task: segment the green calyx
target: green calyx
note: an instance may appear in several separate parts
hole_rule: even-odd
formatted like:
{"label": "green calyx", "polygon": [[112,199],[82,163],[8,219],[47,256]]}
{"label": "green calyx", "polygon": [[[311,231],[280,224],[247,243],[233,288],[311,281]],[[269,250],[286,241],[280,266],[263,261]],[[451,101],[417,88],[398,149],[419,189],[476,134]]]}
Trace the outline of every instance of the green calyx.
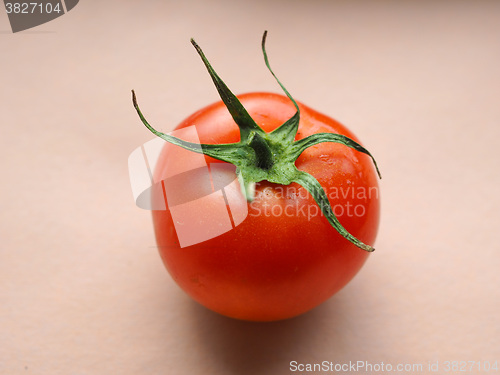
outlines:
{"label": "green calyx", "polygon": [[145,126],[154,134],[168,142],[194,152],[202,153],[219,160],[233,164],[237,167],[236,171],[242,192],[248,201],[253,201],[256,183],[263,181],[284,185],[288,185],[295,182],[304,187],[313,197],[330,224],[345,238],[360,248],[370,252],[375,250],[370,246],[365,244],[352,235],[343,227],[334,214],[325,191],[318,181],[311,175],[296,168],[295,161],[305,149],[314,145],[325,142],[332,142],[339,143],[371,156],[380,178],[380,173],[374,159],[369,151],[353,140],[343,135],[331,133],[317,133],[295,142],[295,137],[299,126],[300,110],[298,105],[271,69],[265,48],[267,30],[262,37],[262,49],[266,66],[296,108],[296,113],[279,127],[270,133],[266,133],[251,117],[241,103],[220,78],[212,67],[199,46],[192,38],[191,41],[206,67],[217,89],[220,96],[240,130],[240,142],[228,144],[197,144],[184,141],[174,136],[157,131],[147,121],[139,108],[134,91],[132,93],[134,107]]}

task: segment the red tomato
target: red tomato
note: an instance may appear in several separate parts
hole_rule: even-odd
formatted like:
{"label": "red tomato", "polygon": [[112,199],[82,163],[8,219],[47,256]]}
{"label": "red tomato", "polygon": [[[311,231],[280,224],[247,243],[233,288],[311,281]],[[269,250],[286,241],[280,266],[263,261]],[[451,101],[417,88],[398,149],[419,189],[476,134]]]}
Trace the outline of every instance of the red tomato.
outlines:
{"label": "red tomato", "polygon": [[[163,262],[173,278],[184,291],[201,304],[214,311],[233,318],[256,321],[273,321],[297,316],[322,303],[348,283],[364,264],[369,254],[344,238],[334,229],[322,214],[312,196],[296,182],[286,186],[265,182],[257,183],[254,202],[248,203],[248,215],[243,222],[232,230],[204,242],[181,248],[178,240],[170,210],[152,212],[157,242]],[[370,246],[374,243],[379,223],[379,201],[377,175],[370,157],[353,149],[338,143],[321,143],[305,150],[295,163],[298,169],[309,173],[319,181],[327,194],[334,212],[341,223],[352,235]],[[211,144],[239,142],[240,131],[222,102],[218,102],[195,113],[180,124],[177,129],[195,125],[201,142]],[[269,132],[281,125],[295,113],[296,109],[286,96],[267,93],[252,93],[237,96],[256,123]],[[321,132],[342,134],[356,141],[356,137],[340,123],[299,103],[301,114],[296,140]],[[189,165],[199,154],[191,153],[192,157],[183,156],[182,162],[176,157],[179,147],[166,142],[155,171],[156,178],[169,174],[179,162]],[[189,183],[179,186],[180,194],[192,194],[203,182],[192,175]],[[216,205],[206,201],[200,210],[210,221],[210,210]],[[205,155],[206,163],[224,163]],[[191,220],[200,220],[194,214]]]}

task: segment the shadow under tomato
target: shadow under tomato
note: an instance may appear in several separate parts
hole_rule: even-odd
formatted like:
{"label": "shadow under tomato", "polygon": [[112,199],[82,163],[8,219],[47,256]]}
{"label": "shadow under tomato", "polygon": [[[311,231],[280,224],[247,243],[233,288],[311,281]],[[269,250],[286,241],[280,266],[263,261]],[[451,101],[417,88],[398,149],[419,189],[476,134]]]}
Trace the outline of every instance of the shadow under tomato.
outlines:
{"label": "shadow under tomato", "polygon": [[337,355],[342,355],[343,340],[342,321],[346,313],[341,311],[345,306],[340,299],[334,298],[309,312],[298,317],[281,321],[264,323],[241,321],[225,317],[204,308],[193,301],[190,307],[193,317],[192,321],[199,340],[197,347],[207,351],[203,356],[210,358],[217,363],[216,367],[220,369],[224,368],[228,374],[244,375],[289,373],[290,369],[290,361],[296,361],[302,364],[306,358],[323,361],[315,356],[314,348],[319,346],[328,345],[329,358],[323,358],[329,360],[334,360]]}

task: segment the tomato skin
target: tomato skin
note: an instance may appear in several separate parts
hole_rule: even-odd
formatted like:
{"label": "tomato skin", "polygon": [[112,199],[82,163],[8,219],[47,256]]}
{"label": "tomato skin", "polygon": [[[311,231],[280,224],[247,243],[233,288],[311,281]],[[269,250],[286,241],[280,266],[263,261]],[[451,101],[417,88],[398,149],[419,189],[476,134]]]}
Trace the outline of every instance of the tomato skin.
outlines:
{"label": "tomato skin", "polygon": [[[339,234],[320,213],[319,208],[306,190],[296,183],[286,186],[264,182],[257,184],[255,201],[248,204],[249,214],[243,222],[230,231],[201,243],[181,248],[178,241],[170,211],[152,211],[156,238],[162,260],[172,277],[182,289],[194,299],[211,310],[233,318],[255,321],[273,321],[297,316],[321,304],[348,283],[360,269],[370,253],[360,249]],[[295,163],[298,169],[308,172],[318,180],[328,194],[332,207],[343,215],[336,215],[344,227],[354,236],[368,245],[374,244],[379,224],[379,201],[377,176],[371,159],[366,155],[338,143],[322,143],[305,150]],[[239,141],[239,130],[222,102],[218,102],[195,113],[181,123],[176,130],[195,125],[202,143],[231,143]],[[253,119],[267,132],[277,128],[295,113],[295,108],[288,98],[278,94],[262,93],[251,93],[237,96]],[[302,112],[296,140],[315,133],[328,132],[343,134],[356,141],[356,137],[344,125],[299,103]],[[157,180],[173,166],[178,147],[166,143],[154,171]],[[205,156],[207,163],[216,163],[220,161]],[[191,186],[200,185],[194,179]],[[209,205],[199,210],[211,210]],[[190,184],[182,187],[188,191]],[[189,159],[181,162],[189,164]]]}

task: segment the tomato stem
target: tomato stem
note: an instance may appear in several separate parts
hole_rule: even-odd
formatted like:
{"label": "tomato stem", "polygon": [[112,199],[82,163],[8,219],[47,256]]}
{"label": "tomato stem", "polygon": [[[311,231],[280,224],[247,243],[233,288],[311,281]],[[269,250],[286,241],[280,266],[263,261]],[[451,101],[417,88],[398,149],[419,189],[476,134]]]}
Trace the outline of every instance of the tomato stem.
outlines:
{"label": "tomato stem", "polygon": [[254,198],[256,182],[265,181],[283,185],[288,185],[294,182],[304,187],[313,197],[330,224],[345,238],[358,247],[366,251],[374,251],[374,248],[364,243],[352,235],[346,230],[335,216],[327,196],[321,184],[311,175],[296,168],[295,161],[305,149],[319,143],[330,142],[340,143],[357,151],[367,155],[372,159],[379,177],[381,177],[378,167],[372,155],[362,146],[353,140],[343,135],[331,133],[317,133],[295,142],[295,137],[298,130],[300,119],[300,108],[293,98],[271,69],[265,47],[267,31],[265,31],[262,40],[262,50],[266,66],[277,82],[296,108],[296,113],[284,123],[272,132],[266,133],[251,117],[238,99],[220,78],[209,62],[199,45],[191,38],[191,42],[197,51],[214,83],[220,96],[240,130],[240,141],[232,144],[195,144],[158,131],[151,126],[143,115],[138,105],[135,93],[132,89],[132,96],[133,104],[142,122],[152,133],[168,142],[194,152],[201,153],[226,162],[234,164],[243,195],[251,202]]}
{"label": "tomato stem", "polygon": [[266,170],[270,170],[274,163],[273,157],[272,150],[268,142],[263,137],[263,136],[258,133],[253,133],[249,143],[250,147],[255,151],[256,159],[256,167]]}

